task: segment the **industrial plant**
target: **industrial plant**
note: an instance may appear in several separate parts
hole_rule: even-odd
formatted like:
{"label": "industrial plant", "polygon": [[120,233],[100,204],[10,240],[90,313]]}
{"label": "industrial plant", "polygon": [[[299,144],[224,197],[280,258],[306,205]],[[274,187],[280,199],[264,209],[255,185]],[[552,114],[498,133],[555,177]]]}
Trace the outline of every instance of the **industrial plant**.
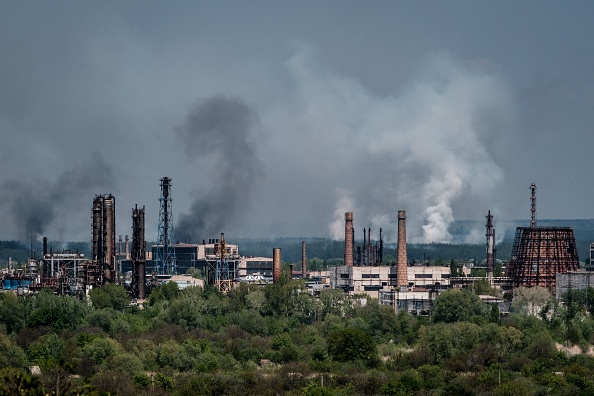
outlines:
{"label": "industrial plant", "polygon": [[[371,228],[363,228],[362,241],[355,241],[354,212],[344,213],[344,262],[340,265],[333,265],[322,271],[308,271],[306,241],[302,242],[300,268],[296,271],[291,263],[288,269],[288,279],[303,279],[312,295],[318,295],[323,289],[339,289],[350,295],[366,295],[392,307],[418,315],[430,315],[432,302],[440,292],[453,288],[467,288],[479,281],[486,281],[491,288],[498,291],[499,297],[481,296],[485,302],[498,304],[511,295],[514,288],[540,286],[548,289],[559,298],[563,291],[573,288],[584,288],[594,284],[594,272],[579,270],[579,261],[572,227],[538,227],[536,220],[536,184],[531,184],[531,221],[529,227],[517,227],[511,260],[497,268],[495,229],[490,209],[486,215],[486,247],[484,260],[459,265],[455,268],[409,262],[407,257],[406,210],[397,210],[397,241],[394,262],[385,261],[382,227],[374,239]],[[219,238],[204,239],[201,243],[179,243],[175,241],[172,208],[172,179],[164,176],[160,181],[159,211],[157,241],[148,248],[145,238],[145,208],[137,205],[131,210],[132,237],[120,235],[116,244],[116,216],[115,197],[110,194],[99,194],[94,197],[91,208],[91,258],[74,251],[48,249],[47,237],[43,237],[43,252],[40,258],[30,257],[25,269],[15,270],[9,260],[9,267],[3,274],[3,289],[26,295],[47,287],[59,294],[73,295],[82,298],[92,289],[111,283],[121,284],[128,290],[132,299],[143,301],[154,287],[165,282],[176,282],[180,289],[191,286],[211,285],[222,293],[227,293],[242,283],[261,285],[278,282],[282,275],[281,248],[272,248],[271,257],[241,256],[238,244],[228,243],[223,232]],[[594,260],[594,244],[590,255]]]}

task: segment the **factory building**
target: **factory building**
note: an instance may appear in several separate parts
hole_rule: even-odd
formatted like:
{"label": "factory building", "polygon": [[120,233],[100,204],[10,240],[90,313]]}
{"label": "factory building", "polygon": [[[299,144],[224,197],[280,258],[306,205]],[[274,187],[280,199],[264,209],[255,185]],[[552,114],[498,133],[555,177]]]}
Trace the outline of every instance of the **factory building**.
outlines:
{"label": "factory building", "polygon": [[560,273],[556,274],[556,278],[555,297],[557,301],[560,301],[564,293],[571,290],[583,290],[594,286],[594,271],[582,271],[569,271],[565,273]]}
{"label": "factory building", "polygon": [[237,277],[238,281],[258,284],[263,283],[269,283],[273,281],[273,259],[264,257],[242,257],[239,261],[238,266]]}

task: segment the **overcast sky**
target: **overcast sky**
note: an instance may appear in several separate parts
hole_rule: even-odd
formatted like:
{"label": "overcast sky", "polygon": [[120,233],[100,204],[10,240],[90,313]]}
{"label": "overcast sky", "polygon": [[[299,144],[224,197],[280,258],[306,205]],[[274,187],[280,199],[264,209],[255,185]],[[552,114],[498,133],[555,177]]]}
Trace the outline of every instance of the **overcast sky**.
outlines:
{"label": "overcast sky", "polygon": [[[590,179],[594,144],[594,2],[584,1],[156,1],[75,1],[31,2],[0,0],[0,239],[41,238],[84,241],[91,240],[91,207],[95,194],[112,194],[116,197],[117,234],[131,234],[131,208],[146,205],[146,239],[156,239],[160,195],[159,178],[172,177],[174,236],[189,243],[219,236],[262,238],[283,236],[344,238],[344,212],[352,210],[358,240],[364,227],[371,227],[374,239],[381,226],[388,241],[396,239],[396,211],[406,210],[409,241],[453,241],[447,227],[455,219],[483,220],[489,209],[497,220],[525,219],[530,224],[530,183],[537,183],[537,217],[542,219],[591,218],[594,186]],[[484,242],[484,228],[469,231],[467,241]]]}

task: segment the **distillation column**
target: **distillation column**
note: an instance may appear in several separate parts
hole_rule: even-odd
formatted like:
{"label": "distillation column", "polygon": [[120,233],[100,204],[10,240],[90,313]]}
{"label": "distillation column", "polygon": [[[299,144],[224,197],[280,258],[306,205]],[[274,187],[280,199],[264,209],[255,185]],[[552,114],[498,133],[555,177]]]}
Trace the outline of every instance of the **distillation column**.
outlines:
{"label": "distillation column", "polygon": [[144,206],[139,210],[137,205],[132,211],[132,245],[131,256],[133,276],[133,292],[137,299],[144,299],[146,295],[145,287],[146,283],[146,253],[145,230],[145,210]]}

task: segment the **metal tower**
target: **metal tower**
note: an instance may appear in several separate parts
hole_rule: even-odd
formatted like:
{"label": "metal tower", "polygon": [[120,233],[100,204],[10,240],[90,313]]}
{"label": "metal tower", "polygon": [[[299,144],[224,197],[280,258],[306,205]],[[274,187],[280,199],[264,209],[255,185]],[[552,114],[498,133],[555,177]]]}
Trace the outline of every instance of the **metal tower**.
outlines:
{"label": "metal tower", "polygon": [[221,238],[217,246],[216,257],[217,257],[215,277],[215,287],[217,287],[219,291],[225,294],[231,289],[232,278],[228,260],[227,259],[227,255],[226,244],[223,233],[221,233]]}
{"label": "metal tower", "polygon": [[173,242],[173,218],[171,208],[172,199],[171,196],[171,178],[163,177],[160,181],[161,190],[159,219],[158,230],[158,239],[156,251],[156,256],[154,260],[155,264],[155,272],[158,274],[174,274],[177,270],[176,266],[175,249]]}

